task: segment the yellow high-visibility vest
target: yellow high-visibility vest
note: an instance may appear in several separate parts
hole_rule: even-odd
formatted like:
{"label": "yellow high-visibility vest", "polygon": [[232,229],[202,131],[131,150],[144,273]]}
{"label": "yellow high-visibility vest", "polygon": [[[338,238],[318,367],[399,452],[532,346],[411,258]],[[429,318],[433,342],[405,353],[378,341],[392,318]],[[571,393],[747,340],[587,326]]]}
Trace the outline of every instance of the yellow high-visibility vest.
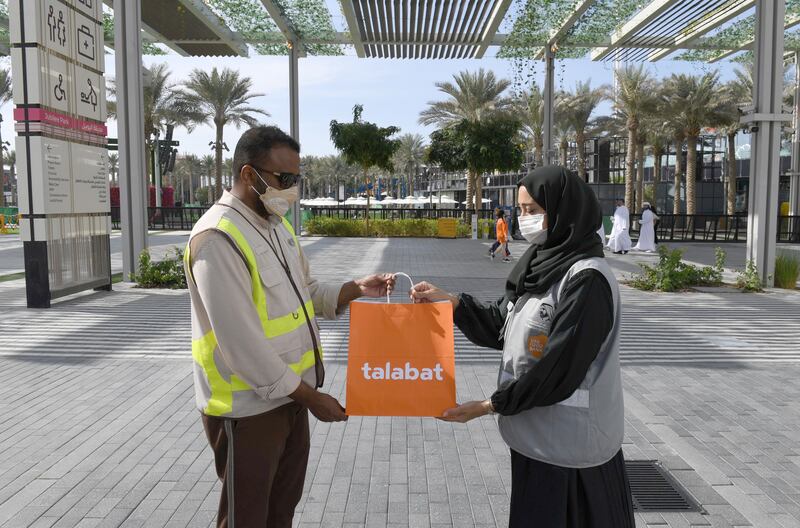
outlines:
{"label": "yellow high-visibility vest", "polygon": [[[313,321],[315,316],[313,302],[309,299],[305,304],[305,311],[299,303],[296,310],[283,316],[270,318],[264,289],[261,280],[255,255],[249,243],[236,225],[223,215],[216,224],[215,229],[227,235],[235,244],[244,258],[251,280],[251,288],[253,304],[258,314],[265,337],[273,338],[290,333],[307,324],[308,319]],[[208,415],[219,416],[231,413],[233,409],[233,396],[235,392],[253,390],[250,386],[234,374],[227,381],[217,367],[214,357],[218,344],[214,331],[211,329],[198,339],[192,339],[192,355],[194,360],[203,370],[210,386],[211,394],[204,412]],[[299,361],[288,364],[289,368],[301,377],[305,372],[315,366],[315,353],[313,349],[305,352]],[[186,269],[191,277],[191,264],[190,243],[187,243],[184,257]],[[283,224],[295,240],[295,246],[299,252],[299,244],[293,226],[283,217]]]}

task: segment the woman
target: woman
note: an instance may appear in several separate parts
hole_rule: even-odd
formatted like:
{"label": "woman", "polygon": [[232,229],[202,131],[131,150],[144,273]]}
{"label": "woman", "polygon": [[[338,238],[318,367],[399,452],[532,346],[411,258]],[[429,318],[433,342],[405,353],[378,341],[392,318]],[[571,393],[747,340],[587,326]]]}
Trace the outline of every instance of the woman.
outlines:
{"label": "woman", "polygon": [[518,183],[519,221],[521,232],[531,245],[507,278],[505,295],[495,304],[484,305],[465,293],[456,297],[426,282],[415,285],[410,293],[416,302],[450,301],[454,307],[454,321],[473,343],[504,351],[496,392],[486,401],[465,403],[445,412],[443,420],[463,422],[488,414],[498,413],[501,436],[511,449],[512,478],[510,527],[563,528],[634,528],[633,510],[621,446],[624,424],[624,415],[619,361],[620,302],[616,279],[603,258],[603,245],[596,234],[602,218],[599,203],[590,188],[577,176],[560,167],[540,167]]}

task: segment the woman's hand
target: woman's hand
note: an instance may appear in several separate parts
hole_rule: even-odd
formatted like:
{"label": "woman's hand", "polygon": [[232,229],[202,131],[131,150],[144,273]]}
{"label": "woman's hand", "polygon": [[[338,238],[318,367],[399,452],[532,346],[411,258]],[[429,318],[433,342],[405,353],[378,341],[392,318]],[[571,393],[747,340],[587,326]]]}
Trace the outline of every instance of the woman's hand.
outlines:
{"label": "woman's hand", "polygon": [[443,416],[438,419],[451,422],[464,423],[473,419],[489,414],[493,413],[493,408],[490,399],[483,401],[473,401],[461,404],[454,408],[444,411]]}
{"label": "woman's hand", "polygon": [[421,282],[411,287],[410,296],[414,303],[426,303],[442,301],[450,301],[454,309],[458,307],[460,301],[458,297],[439,288],[427,282]]}

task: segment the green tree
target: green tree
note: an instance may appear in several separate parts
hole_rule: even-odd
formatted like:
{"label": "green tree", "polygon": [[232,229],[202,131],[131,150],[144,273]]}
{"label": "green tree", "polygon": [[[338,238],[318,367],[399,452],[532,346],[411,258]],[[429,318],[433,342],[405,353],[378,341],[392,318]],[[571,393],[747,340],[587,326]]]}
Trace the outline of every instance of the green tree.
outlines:
{"label": "green tree", "polygon": [[[330,137],[335,146],[342,154],[347,163],[358,166],[362,169],[365,182],[367,186],[367,213],[369,213],[370,201],[370,179],[368,173],[370,168],[377,167],[388,171],[392,171],[392,158],[400,145],[400,140],[390,138],[401,130],[397,126],[381,127],[373,123],[362,120],[363,106],[358,104],[353,107],[353,121],[349,123],[342,123],[332,120],[330,124]],[[367,214],[367,229],[369,229],[369,214]]]}
{"label": "green tree", "polygon": [[719,88],[719,77],[717,71],[700,76],[681,74],[674,74],[666,80],[665,89],[670,108],[669,118],[674,124],[676,128],[681,130],[685,136],[687,145],[686,178],[686,206],[688,215],[696,214],[697,145],[698,140],[703,128],[715,126],[721,122],[724,111],[724,99],[721,95]]}
{"label": "green tree", "polygon": [[[440,128],[454,126],[465,120],[475,123],[494,118],[498,114],[512,112],[515,106],[513,100],[503,95],[510,84],[508,80],[496,78],[494,72],[481,69],[474,73],[463,71],[454,76],[454,83],[448,82],[436,83],[437,88],[449,97],[445,101],[428,102],[429,108],[420,113],[419,122],[424,125],[434,125]],[[481,208],[482,194],[481,183],[468,175],[467,182],[467,197],[468,207]]]}
{"label": "green tree", "polygon": [[615,111],[621,119],[625,121],[628,137],[626,153],[625,190],[625,202],[628,207],[632,207],[634,200],[636,157],[637,146],[639,142],[638,133],[641,120],[654,111],[657,103],[655,83],[649,73],[641,66],[626,66],[616,70],[617,82],[617,92],[609,92],[609,98],[613,99]]}
{"label": "green tree", "polygon": [[574,132],[577,146],[577,172],[582,179],[587,180],[585,146],[587,130],[590,126],[592,115],[602,101],[606,99],[608,87],[592,88],[589,80],[583,82],[579,81],[574,92],[565,94],[560,110],[564,120]]}
{"label": "green tree", "polygon": [[[478,181],[481,174],[496,170],[519,170],[524,160],[524,150],[519,140],[520,122],[510,116],[496,115],[495,117],[478,122],[464,120],[457,125],[438,130],[431,134],[431,143],[428,152],[429,161],[439,165],[444,171],[468,171],[470,177]],[[469,209],[464,213],[469,216]]]}
{"label": "green tree", "polygon": [[424,164],[425,148],[423,137],[418,134],[405,134],[399,137],[400,144],[398,149],[393,156],[393,165],[396,172],[402,174],[406,178],[408,194],[413,194],[414,188],[414,179],[419,169]]}
{"label": "green tree", "polygon": [[225,125],[232,124],[238,128],[244,125],[253,127],[259,123],[254,114],[269,116],[267,112],[251,106],[251,100],[264,94],[251,93],[252,81],[249,77],[242,78],[237,71],[227,68],[218,70],[215,66],[210,73],[199,69],[193,70],[179,95],[182,104],[197,111],[202,118],[197,122],[214,124],[216,132],[214,145],[215,155],[216,180],[214,193],[215,199],[222,196],[223,150]]}

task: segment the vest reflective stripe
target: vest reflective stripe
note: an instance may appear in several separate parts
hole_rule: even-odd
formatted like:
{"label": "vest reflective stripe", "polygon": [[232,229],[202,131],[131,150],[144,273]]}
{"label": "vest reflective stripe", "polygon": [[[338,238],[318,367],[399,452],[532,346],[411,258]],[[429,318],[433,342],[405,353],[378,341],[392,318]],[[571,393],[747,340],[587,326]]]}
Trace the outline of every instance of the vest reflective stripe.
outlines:
{"label": "vest reflective stripe", "polygon": [[289,368],[299,375],[303,372],[311,368],[315,365],[315,358],[314,351],[313,349],[304,353],[300,361],[288,365]]}
{"label": "vest reflective stripe", "polygon": [[229,382],[225,380],[219,371],[214,360],[214,352],[217,347],[217,342],[214,332],[210,331],[206,335],[199,339],[192,340],[192,354],[194,359],[201,367],[205,373],[211,389],[211,394],[204,412],[209,415],[218,416],[232,412],[233,398],[233,392],[252,389],[243,381],[233,374]]}

